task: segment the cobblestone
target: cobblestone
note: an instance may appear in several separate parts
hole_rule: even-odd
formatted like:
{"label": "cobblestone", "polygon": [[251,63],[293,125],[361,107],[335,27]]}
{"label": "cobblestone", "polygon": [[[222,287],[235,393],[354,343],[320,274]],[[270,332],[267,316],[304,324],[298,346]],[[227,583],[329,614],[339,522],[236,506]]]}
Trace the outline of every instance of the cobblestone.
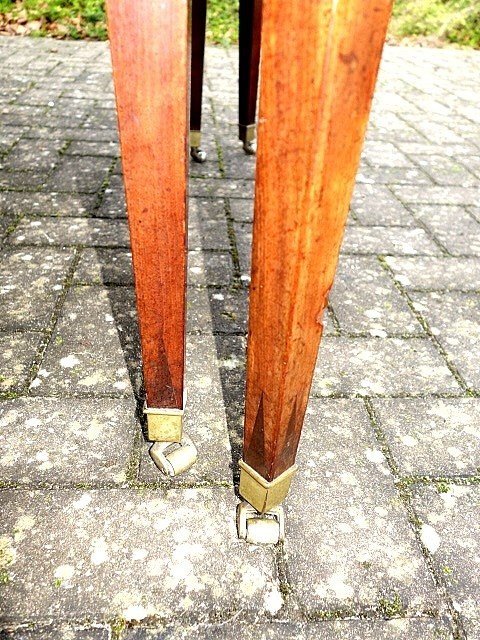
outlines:
{"label": "cobblestone", "polygon": [[243,420],[248,292],[252,231],[255,157],[246,157],[237,138],[237,51],[209,47],[203,118],[205,165],[190,163],[186,428],[200,450],[197,464],[180,479],[161,476],[150,458],[140,416],[143,396],[132,268],[108,47],[105,43],[0,37],[0,233],[0,640],[174,640],[186,638],[340,640],[479,640],[480,633],[478,569],[479,379],[480,119],[478,84],[479,52],[406,47],[386,47],[331,301],[298,458],[300,469],[287,501],[287,542],[275,548],[249,546],[237,540],[234,519]]}

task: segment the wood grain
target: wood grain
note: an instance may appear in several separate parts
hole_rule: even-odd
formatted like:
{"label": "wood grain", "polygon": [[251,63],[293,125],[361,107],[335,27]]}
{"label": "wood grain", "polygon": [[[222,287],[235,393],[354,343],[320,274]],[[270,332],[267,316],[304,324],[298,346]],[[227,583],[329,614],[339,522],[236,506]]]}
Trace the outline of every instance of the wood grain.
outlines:
{"label": "wood grain", "polygon": [[185,337],[186,205],[187,159],[187,87],[189,63],[188,50],[188,0],[165,0],[159,3],[148,0],[107,0],[107,12],[117,106],[123,168],[133,260],[138,315],[141,338],[144,380],[148,407],[156,408],[171,407],[181,408],[183,404]]}
{"label": "wood grain", "polygon": [[268,480],[274,479],[294,463],[323,327],[322,319],[332,285],[361,151],[386,30],[391,10],[391,0],[338,0],[333,16],[331,0],[311,0],[287,3],[282,0],[263,0],[262,57],[251,284],[244,450],[244,460]]}

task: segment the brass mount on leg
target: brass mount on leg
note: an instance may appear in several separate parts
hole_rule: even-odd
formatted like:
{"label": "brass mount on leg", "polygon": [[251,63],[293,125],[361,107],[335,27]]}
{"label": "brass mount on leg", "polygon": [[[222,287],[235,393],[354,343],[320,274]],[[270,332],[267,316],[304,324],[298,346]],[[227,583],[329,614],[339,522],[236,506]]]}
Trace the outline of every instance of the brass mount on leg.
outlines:
{"label": "brass mount on leg", "polygon": [[244,150],[247,155],[255,155],[256,151],[256,146],[255,142],[256,136],[256,124],[242,125],[239,124],[239,139],[242,141]]}
{"label": "brass mount on leg", "polygon": [[197,131],[191,130],[189,133],[189,138],[190,154],[193,160],[198,163],[203,163],[207,160],[207,155],[205,151],[201,149],[201,131]]}
{"label": "brass mount on leg", "polygon": [[195,462],[197,458],[197,450],[193,442],[183,431],[184,409],[166,408],[150,408],[145,405],[144,412],[147,417],[147,434],[148,440],[154,441],[149,453],[157,467],[166,475],[173,477],[189,469]]}
{"label": "brass mount on leg", "polygon": [[237,514],[237,528],[239,537],[249,542],[259,544],[274,544],[284,540],[285,535],[284,512],[281,503],[288,493],[293,477],[297,470],[297,465],[292,466],[272,481],[267,481],[256,471],[240,459],[239,464],[241,471],[239,493],[245,501],[238,505]]}

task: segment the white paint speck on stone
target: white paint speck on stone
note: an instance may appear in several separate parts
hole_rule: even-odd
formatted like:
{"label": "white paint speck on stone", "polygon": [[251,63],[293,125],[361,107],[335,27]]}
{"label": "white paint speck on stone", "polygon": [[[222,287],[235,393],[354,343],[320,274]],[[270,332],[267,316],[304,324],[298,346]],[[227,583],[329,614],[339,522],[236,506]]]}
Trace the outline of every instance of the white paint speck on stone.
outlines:
{"label": "white paint speck on stone", "polygon": [[377,464],[382,464],[385,462],[385,458],[382,452],[379,450],[368,448],[367,447],[365,454],[367,459],[371,462]]}
{"label": "white paint speck on stone", "polygon": [[275,615],[281,608],[283,604],[283,598],[279,590],[275,587],[264,595],[264,608],[268,611],[270,615]]}
{"label": "white paint speck on stone", "polygon": [[80,498],[79,500],[75,501],[74,501],[72,505],[74,509],[82,509],[88,506],[90,503],[92,499],[91,495],[87,493],[84,493]]}
{"label": "white paint speck on stone", "polygon": [[91,560],[92,564],[98,565],[103,563],[109,560],[107,549],[107,545],[104,538],[98,538],[93,541],[93,550],[91,554]]}
{"label": "white paint speck on stone", "polygon": [[431,554],[435,554],[439,547],[441,542],[441,538],[440,537],[433,527],[427,524],[423,524],[420,531],[420,537],[422,542]]}
{"label": "white paint speck on stone", "polygon": [[74,355],[70,355],[60,359],[60,365],[64,368],[72,368],[77,365],[80,364],[80,360]]}
{"label": "white paint speck on stone", "polygon": [[142,620],[150,615],[150,612],[142,605],[131,605],[123,611],[123,616],[126,621],[138,621]]}
{"label": "white paint speck on stone", "polygon": [[61,565],[56,568],[54,573],[54,577],[59,580],[64,580],[68,581],[72,578],[75,572],[75,568],[71,565],[65,564],[66,565]]}

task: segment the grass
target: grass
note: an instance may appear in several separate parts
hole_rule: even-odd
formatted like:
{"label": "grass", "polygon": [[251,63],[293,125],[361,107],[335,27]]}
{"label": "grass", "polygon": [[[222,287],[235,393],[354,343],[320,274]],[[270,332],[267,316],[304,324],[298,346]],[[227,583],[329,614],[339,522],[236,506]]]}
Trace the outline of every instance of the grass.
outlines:
{"label": "grass", "polygon": [[[480,48],[480,0],[396,0],[390,27],[389,40],[395,42],[405,40],[436,45],[452,44],[469,47]],[[48,36],[59,38],[90,39],[105,39],[107,35],[104,7],[104,0],[0,0],[0,32],[19,35]],[[210,43],[228,45],[236,42],[238,30],[237,9],[239,0],[208,0],[208,19],[207,36]]]}
{"label": "grass", "polygon": [[435,39],[440,43],[452,43],[469,47],[480,48],[480,3],[476,0],[397,0],[395,4],[390,29],[391,33],[398,38],[423,36]]}
{"label": "grass", "polygon": [[[0,0],[0,33],[16,35],[47,36],[58,38],[87,39],[107,39],[107,33],[104,0]],[[212,43],[226,45],[236,42],[238,27],[237,11],[238,7],[238,0],[208,0],[208,17],[207,38]]]}
{"label": "grass", "polygon": [[0,31],[4,33],[38,36],[50,36],[59,38],[88,39],[106,39],[107,34],[104,9],[102,0],[0,0]]}
{"label": "grass", "polygon": [[208,2],[207,15],[208,19],[207,32],[207,37],[210,42],[218,44],[226,45],[237,42],[238,26],[238,0],[211,0]]}

